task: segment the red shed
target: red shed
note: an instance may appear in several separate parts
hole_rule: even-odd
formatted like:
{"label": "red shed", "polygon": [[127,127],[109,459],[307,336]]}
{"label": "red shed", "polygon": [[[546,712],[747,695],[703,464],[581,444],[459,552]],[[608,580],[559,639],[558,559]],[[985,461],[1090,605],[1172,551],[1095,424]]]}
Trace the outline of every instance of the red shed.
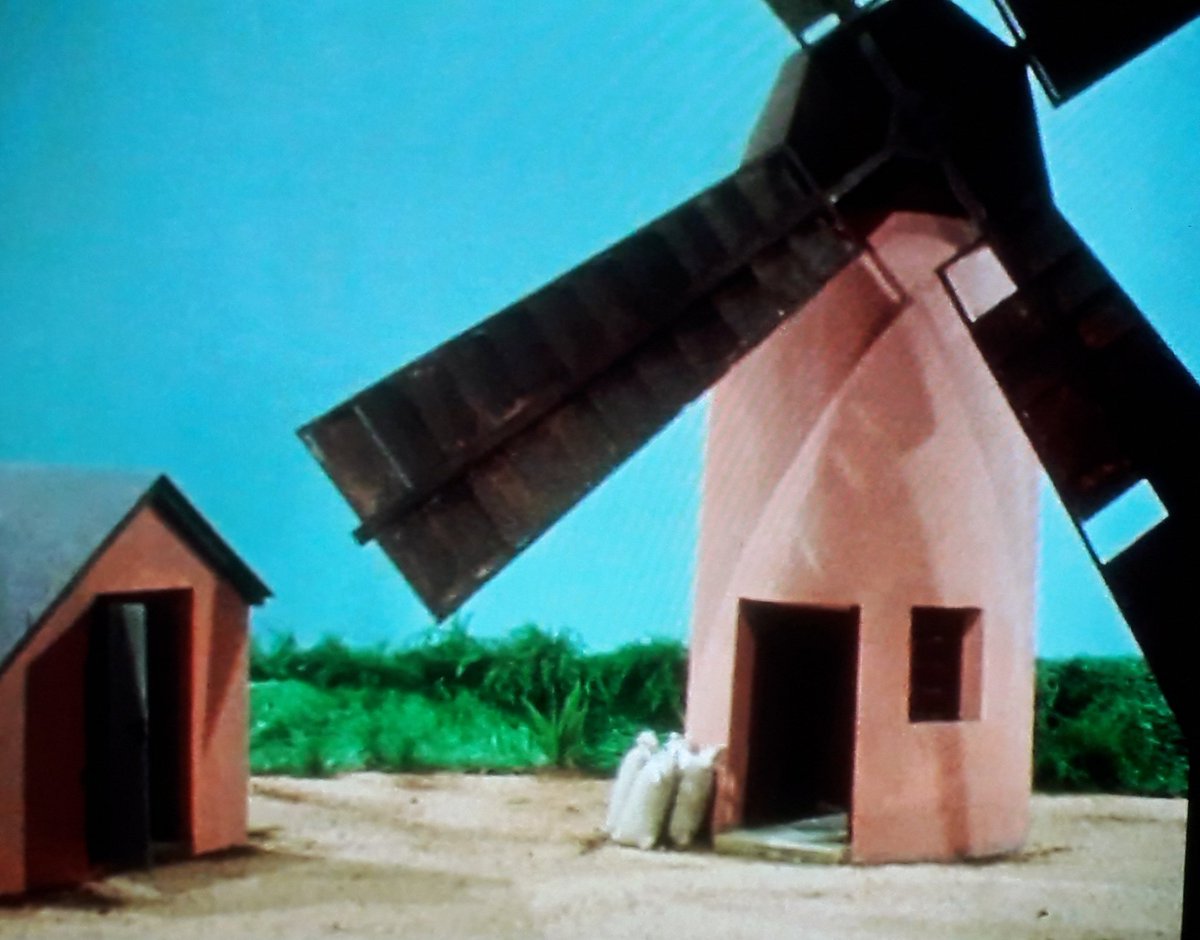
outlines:
{"label": "red shed", "polygon": [[235,845],[245,840],[247,796],[247,680],[249,608],[270,596],[267,588],[167,478],[0,463],[0,801],[0,894],[81,882],[105,870],[148,864],[154,857],[199,854]]}

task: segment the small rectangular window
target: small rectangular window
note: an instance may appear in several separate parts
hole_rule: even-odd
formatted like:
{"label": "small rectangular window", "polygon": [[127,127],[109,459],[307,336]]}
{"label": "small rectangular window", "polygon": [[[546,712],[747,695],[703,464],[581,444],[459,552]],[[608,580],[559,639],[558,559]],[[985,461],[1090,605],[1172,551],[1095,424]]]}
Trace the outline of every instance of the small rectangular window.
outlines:
{"label": "small rectangular window", "polygon": [[909,720],[913,722],[974,720],[979,718],[982,651],[978,608],[914,607],[912,611],[910,648]]}
{"label": "small rectangular window", "polygon": [[803,45],[813,45],[830,33],[840,25],[840,19],[836,14],[828,13],[817,20],[805,29],[800,37]]}
{"label": "small rectangular window", "polygon": [[1167,511],[1151,485],[1144,479],[1136,483],[1083,523],[1083,531],[1094,552],[1102,563],[1107,563],[1132,545],[1167,518]]}
{"label": "small rectangular window", "polygon": [[970,322],[974,323],[1015,293],[1017,288],[1005,269],[988,246],[984,245],[954,259],[938,271],[947,291],[962,313]]}

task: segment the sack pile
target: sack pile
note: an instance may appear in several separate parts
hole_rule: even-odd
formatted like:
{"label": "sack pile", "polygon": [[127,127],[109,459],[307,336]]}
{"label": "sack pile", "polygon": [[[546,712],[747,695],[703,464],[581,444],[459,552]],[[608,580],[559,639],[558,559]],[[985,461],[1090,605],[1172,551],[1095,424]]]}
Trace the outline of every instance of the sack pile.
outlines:
{"label": "sack pile", "polygon": [[666,837],[670,844],[680,848],[689,846],[700,832],[712,790],[715,761],[720,749],[716,747],[698,749],[678,734],[672,732],[662,749],[654,732],[643,731],[621,762],[610,797],[605,826],[605,830],[614,842],[644,849],[651,849]]}

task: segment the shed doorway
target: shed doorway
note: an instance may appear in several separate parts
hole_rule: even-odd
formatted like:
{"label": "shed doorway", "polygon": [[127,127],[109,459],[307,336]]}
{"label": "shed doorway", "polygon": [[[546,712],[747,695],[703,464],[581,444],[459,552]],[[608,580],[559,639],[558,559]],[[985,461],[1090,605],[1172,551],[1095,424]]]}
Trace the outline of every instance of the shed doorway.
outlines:
{"label": "shed doorway", "polygon": [[752,636],[753,662],[747,734],[747,759],[742,820],[744,826],[761,826],[835,814],[849,818],[852,795],[860,609],[743,601],[740,613]]}
{"label": "shed doorway", "polygon": [[147,867],[158,857],[174,854],[189,843],[189,662],[191,622],[191,594],[187,591],[167,591],[142,594],[103,596],[95,602],[90,627],[86,673],[86,834],[89,862],[109,868]]}

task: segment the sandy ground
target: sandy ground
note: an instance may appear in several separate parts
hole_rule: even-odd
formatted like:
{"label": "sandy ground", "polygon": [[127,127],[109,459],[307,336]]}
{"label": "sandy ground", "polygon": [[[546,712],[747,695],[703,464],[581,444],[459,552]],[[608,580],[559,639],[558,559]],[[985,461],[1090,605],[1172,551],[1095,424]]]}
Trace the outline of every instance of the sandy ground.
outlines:
{"label": "sandy ground", "polygon": [[0,907],[0,937],[231,939],[233,938],[382,937],[461,938],[779,938],[1015,940],[1125,940],[1177,936],[1186,802],[1112,797],[1036,797],[1034,829],[1025,853],[1003,861],[968,865],[802,866],[720,857],[704,852],[644,852],[598,843],[593,834],[603,815],[606,782],[553,777],[357,774],[321,782],[258,777],[252,786],[252,846],[213,857],[170,865]]}

